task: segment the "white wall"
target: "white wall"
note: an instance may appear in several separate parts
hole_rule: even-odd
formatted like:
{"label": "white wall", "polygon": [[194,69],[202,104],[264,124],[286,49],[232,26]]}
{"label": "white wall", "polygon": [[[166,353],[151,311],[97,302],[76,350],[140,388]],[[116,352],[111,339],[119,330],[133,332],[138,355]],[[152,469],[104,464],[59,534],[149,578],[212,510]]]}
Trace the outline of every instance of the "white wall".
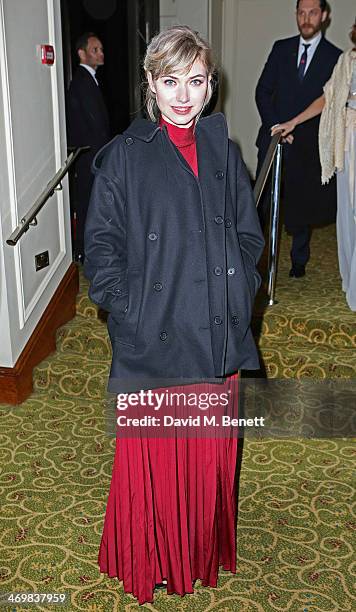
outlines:
{"label": "white wall", "polygon": [[[15,247],[7,245],[6,241],[67,157],[66,147],[60,5],[59,0],[0,0],[0,253],[0,366],[13,367],[31,335],[70,264],[71,256],[69,205],[67,182],[63,182],[64,189],[53,196],[38,215],[36,227],[31,227],[23,236]],[[39,44],[52,44],[55,48],[55,64],[51,67],[40,64]],[[35,268],[35,255],[48,249],[50,265],[38,272]]]}
{"label": "white wall", "polygon": [[175,24],[188,25],[198,31],[204,37],[208,36],[208,0],[160,0],[160,27],[163,29]]}

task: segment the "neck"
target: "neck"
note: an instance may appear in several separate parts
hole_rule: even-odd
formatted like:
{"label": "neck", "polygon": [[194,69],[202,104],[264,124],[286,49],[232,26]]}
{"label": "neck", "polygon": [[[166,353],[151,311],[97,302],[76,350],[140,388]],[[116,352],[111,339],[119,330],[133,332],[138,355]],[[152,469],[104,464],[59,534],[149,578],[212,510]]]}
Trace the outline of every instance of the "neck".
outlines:
{"label": "neck", "polygon": [[80,65],[83,66],[84,66],[95,72],[96,72],[97,68],[98,67],[94,67],[90,66],[84,62],[81,62]]}
{"label": "neck", "polygon": [[300,37],[303,42],[303,43],[307,44],[311,44],[317,39],[322,36],[322,34],[320,30],[314,36],[309,39],[305,39],[300,33]]}
{"label": "neck", "polygon": [[195,123],[196,123],[195,119],[188,125],[178,125],[173,123],[169,121],[161,115],[160,114],[159,124],[162,125],[167,125],[165,126],[170,127],[173,129],[184,129],[193,132],[195,127]]}

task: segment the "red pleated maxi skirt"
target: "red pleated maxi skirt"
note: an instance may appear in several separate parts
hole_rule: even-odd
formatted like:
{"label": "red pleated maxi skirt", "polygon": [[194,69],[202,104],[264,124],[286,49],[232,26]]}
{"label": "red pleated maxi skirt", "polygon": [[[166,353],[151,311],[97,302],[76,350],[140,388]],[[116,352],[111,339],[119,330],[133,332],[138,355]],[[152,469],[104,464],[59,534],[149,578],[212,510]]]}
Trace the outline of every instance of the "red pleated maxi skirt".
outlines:
{"label": "red pleated maxi skirt", "polygon": [[[199,578],[204,586],[216,587],[219,565],[232,573],[236,573],[236,477],[237,439],[236,435],[217,439],[212,437],[196,438],[149,438],[145,437],[117,439],[110,489],[98,559],[100,571],[123,582],[124,591],[133,594],[140,604],[152,602],[155,585],[167,579],[167,593],[183,595],[193,592],[193,582]],[[231,401],[237,402],[237,375],[227,378],[222,388],[231,392]],[[203,383],[188,386],[197,393],[216,391],[216,385]]]}

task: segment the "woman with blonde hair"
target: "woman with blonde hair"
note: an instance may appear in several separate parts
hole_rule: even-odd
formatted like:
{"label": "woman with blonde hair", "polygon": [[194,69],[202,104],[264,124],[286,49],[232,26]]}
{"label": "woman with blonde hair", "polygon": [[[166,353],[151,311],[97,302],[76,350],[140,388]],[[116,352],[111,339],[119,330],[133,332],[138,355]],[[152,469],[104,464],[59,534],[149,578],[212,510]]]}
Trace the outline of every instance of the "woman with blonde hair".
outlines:
{"label": "woman with blonde hair", "polygon": [[[146,102],[150,120],[137,119],[98,154],[94,163],[95,179],[86,226],[85,271],[90,281],[90,298],[109,312],[108,325],[113,351],[109,390],[117,394],[120,409],[134,406],[131,413],[148,416],[151,399],[159,398],[159,410],[153,413],[157,419],[178,415],[180,399],[201,398],[200,410],[207,411],[211,431],[220,398],[224,397],[225,410],[234,411],[239,368],[258,369],[259,363],[250,325],[253,300],[261,280],[255,267],[264,246],[248,176],[236,145],[228,139],[226,122],[221,114],[200,118],[211,96],[214,65],[209,44],[187,26],[175,26],[157,35],[148,46],[144,64],[147,79]],[[180,595],[193,592],[194,581],[200,579],[204,586],[216,587],[219,565],[232,572],[236,571],[236,470],[237,438],[228,434],[218,437],[200,428],[196,434],[187,434],[193,409],[189,404],[185,426],[186,437],[176,430],[147,436],[142,419],[138,434],[134,426],[117,440],[112,478],[99,554],[99,570],[123,581],[123,589],[137,597],[140,604],[153,601],[153,590],[158,586]]]}
{"label": "woman with blonde hair", "polygon": [[323,184],[327,183],[336,171],[337,179],[337,218],[336,222],[339,266],[342,283],[342,288],[346,295],[346,300],[351,310],[356,311],[356,129],[356,20],[350,35],[354,47],[341,55],[330,79],[324,87],[324,94],[297,116],[288,122],[275,126],[272,130],[272,135],[282,130],[283,137],[289,135],[300,124],[316,116],[321,113],[319,132],[319,146],[321,166],[321,180]]}

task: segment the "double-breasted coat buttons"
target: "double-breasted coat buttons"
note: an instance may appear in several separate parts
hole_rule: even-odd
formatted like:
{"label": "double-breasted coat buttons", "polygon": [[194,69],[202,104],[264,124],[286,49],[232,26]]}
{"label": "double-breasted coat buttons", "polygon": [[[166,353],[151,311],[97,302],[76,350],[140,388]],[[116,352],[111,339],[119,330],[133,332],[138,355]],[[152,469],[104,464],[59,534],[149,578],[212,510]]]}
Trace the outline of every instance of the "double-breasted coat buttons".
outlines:
{"label": "double-breasted coat buttons", "polygon": [[221,325],[222,323],[222,317],[220,316],[215,316],[214,319],[214,323],[217,325]]}
{"label": "double-breasted coat buttons", "polygon": [[167,340],[168,336],[167,332],[166,331],[162,331],[160,334],[160,340],[163,341]]}
{"label": "double-breasted coat buttons", "polygon": [[215,223],[219,225],[223,223],[224,221],[223,217],[219,215],[216,215],[214,219]]}
{"label": "double-breasted coat buttons", "polygon": [[222,170],[218,170],[215,175],[215,176],[218,180],[222,180],[224,177],[224,172]]}
{"label": "double-breasted coat buttons", "polygon": [[220,276],[223,272],[223,268],[220,266],[216,266],[214,269],[214,273],[216,276]]}
{"label": "double-breasted coat buttons", "polygon": [[128,145],[132,145],[134,141],[133,138],[129,137],[128,136],[125,140],[125,143]]}
{"label": "double-breasted coat buttons", "polygon": [[150,232],[148,235],[148,239],[151,241],[153,241],[157,240],[158,236],[156,232]]}
{"label": "double-breasted coat buttons", "polygon": [[163,288],[163,286],[161,282],[155,282],[153,286],[155,291],[160,292]]}

